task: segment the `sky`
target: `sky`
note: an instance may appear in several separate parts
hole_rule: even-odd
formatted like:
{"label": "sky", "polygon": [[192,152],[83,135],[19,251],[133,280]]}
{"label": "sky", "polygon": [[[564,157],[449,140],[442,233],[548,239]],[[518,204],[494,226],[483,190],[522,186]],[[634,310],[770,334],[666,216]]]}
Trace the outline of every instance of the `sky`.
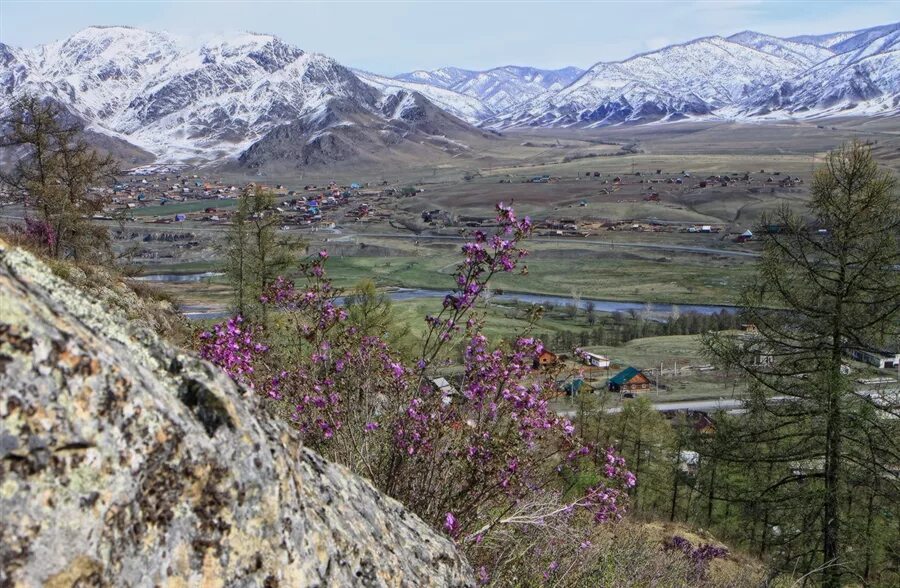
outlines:
{"label": "sky", "polygon": [[395,1],[195,0],[173,1],[111,0],[0,0],[0,42],[19,47],[30,47],[64,38],[90,25],[125,25],[187,37],[221,35],[242,30],[273,34],[298,47],[331,56],[344,65],[388,75],[419,69],[433,69],[449,65],[471,69],[485,69],[510,64],[554,68],[572,65],[585,68],[597,62],[622,60],[635,54],[709,35],[729,35],[747,29],[778,36],[830,33],[900,21],[900,0],[810,1],[750,0],[714,1],[472,1]]}

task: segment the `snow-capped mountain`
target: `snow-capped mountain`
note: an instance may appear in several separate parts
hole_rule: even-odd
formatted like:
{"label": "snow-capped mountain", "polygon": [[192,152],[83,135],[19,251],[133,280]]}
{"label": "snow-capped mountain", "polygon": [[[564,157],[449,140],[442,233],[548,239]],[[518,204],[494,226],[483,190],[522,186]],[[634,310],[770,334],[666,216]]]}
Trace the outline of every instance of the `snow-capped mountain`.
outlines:
{"label": "snow-capped mountain", "polygon": [[728,41],[734,42],[789,61],[802,68],[807,68],[817,64],[833,56],[835,52],[825,47],[775,37],[751,31],[744,31],[727,37]]}
{"label": "snow-capped mountain", "polygon": [[489,121],[491,126],[534,125],[542,126],[569,125],[597,126],[622,123],[642,123],[666,120],[678,120],[689,116],[708,115],[718,108],[738,103],[757,88],[775,83],[786,76],[798,74],[804,68],[793,61],[718,37],[709,37],[639,55],[621,62],[597,64],[570,85],[555,93],[543,95]]}
{"label": "snow-capped mountain", "polygon": [[812,118],[840,115],[874,115],[897,114],[900,110],[900,27],[895,26],[892,30],[882,26],[880,36],[867,32],[841,38],[830,46],[844,51],[816,65],[794,78],[761,90],[742,108],[742,115],[777,118],[795,117]]}
{"label": "snow-capped mountain", "polygon": [[900,74],[896,41],[899,23],[857,31],[818,36],[783,39],[750,31],[741,32],[727,38],[707,37],[638,55],[620,62],[598,63],[566,87],[554,92],[547,92],[521,104],[504,110],[481,124],[491,128],[522,126],[595,126],[675,121],[690,118],[720,118],[736,120],[762,116],[779,118],[829,116],[841,114],[897,114],[900,110],[897,79]]}
{"label": "snow-capped mountain", "polygon": [[432,85],[425,83],[402,80],[381,76],[360,70],[353,71],[363,82],[372,86],[381,92],[394,93],[404,90],[410,92],[416,92],[426,97],[436,105],[455,116],[472,123],[477,123],[492,115],[493,111],[477,98],[444,87],[440,85]]}
{"label": "snow-capped mountain", "polygon": [[395,79],[405,81],[420,83],[447,89],[451,89],[459,83],[469,79],[479,72],[453,67],[446,67],[431,71],[419,70],[395,76]]}
{"label": "snow-capped mountain", "polygon": [[853,31],[848,31],[819,35],[806,35],[791,37],[786,40],[808,44],[832,50],[836,54],[856,49],[878,38],[895,31],[900,30],[900,22]]}
{"label": "snow-capped mountain", "polygon": [[[276,128],[297,123],[311,135],[330,133],[330,129],[359,124],[375,127],[393,142],[392,128],[402,138],[410,133],[422,103],[409,89],[393,88],[386,92],[360,80],[353,72],[327,56],[306,52],[269,35],[242,33],[211,42],[191,44],[168,35],[124,27],[90,27],[65,40],[27,51],[0,45],[0,109],[8,108],[11,100],[24,91],[55,100],[74,115],[87,122],[91,130],[123,139],[165,159],[182,160],[194,158],[206,160],[239,155]],[[385,110],[385,103],[393,103],[395,108]]]}
{"label": "snow-capped mountain", "polygon": [[374,158],[376,153],[457,154],[468,149],[468,139],[493,136],[472,126],[495,129],[523,126],[595,126],[701,119],[743,120],[823,117],[841,115],[897,115],[900,111],[900,22],[868,29],[784,39],[747,30],[727,37],[706,37],[614,62],[600,62],[585,71],[572,67],[555,70],[510,66],[481,71],[447,67],[432,71],[416,71],[391,78],[347,68],[327,56],[304,51],[268,34],[241,33],[204,42],[125,27],[90,27],[64,40],[26,50],[0,44],[0,113],[7,111],[16,97],[28,92],[56,102],[106,144],[149,152],[163,160],[231,160],[254,166],[273,161],[323,163],[342,158]]}
{"label": "snow-capped mountain", "polygon": [[504,66],[484,71],[475,71],[449,67],[431,71],[420,70],[396,76],[396,80],[415,82],[451,90],[477,99],[493,114],[504,111],[547,92],[559,91],[577,78],[584,71],[573,66],[555,70],[548,70],[519,66]]}

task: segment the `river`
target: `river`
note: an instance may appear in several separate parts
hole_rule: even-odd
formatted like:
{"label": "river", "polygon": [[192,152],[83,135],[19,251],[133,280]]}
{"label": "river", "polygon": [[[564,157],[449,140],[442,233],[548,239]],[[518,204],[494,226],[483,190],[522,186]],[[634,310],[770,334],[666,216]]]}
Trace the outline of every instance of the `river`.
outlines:
{"label": "river", "polygon": [[[583,310],[592,302],[596,312],[608,313],[625,312],[638,312],[655,320],[664,320],[676,313],[696,313],[708,315],[723,312],[736,312],[738,307],[722,305],[677,304],[607,300],[603,299],[579,298],[576,305]],[[518,302],[530,304],[550,304],[561,306],[572,304],[573,298],[564,296],[508,292],[502,294],[490,293],[486,298],[492,302]],[[416,288],[399,288],[389,290],[385,293],[394,301],[400,301],[424,298],[442,298],[447,294],[447,290],[439,290]],[[204,272],[193,274],[158,274],[139,277],[139,280],[158,282],[199,282],[206,279],[222,275],[216,272]],[[227,311],[220,307],[200,305],[185,305],[180,308],[189,319],[207,319],[227,316]],[[344,299],[337,299],[341,304]]]}

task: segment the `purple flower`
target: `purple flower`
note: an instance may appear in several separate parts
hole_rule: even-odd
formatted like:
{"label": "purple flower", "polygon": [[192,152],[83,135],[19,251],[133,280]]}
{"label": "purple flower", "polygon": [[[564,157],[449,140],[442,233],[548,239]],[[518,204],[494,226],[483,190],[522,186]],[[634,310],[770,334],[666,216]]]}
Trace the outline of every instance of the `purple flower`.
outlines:
{"label": "purple flower", "polygon": [[456,517],[451,512],[447,512],[445,516],[444,525],[444,529],[451,537],[455,537],[459,532],[460,528],[459,523]]}

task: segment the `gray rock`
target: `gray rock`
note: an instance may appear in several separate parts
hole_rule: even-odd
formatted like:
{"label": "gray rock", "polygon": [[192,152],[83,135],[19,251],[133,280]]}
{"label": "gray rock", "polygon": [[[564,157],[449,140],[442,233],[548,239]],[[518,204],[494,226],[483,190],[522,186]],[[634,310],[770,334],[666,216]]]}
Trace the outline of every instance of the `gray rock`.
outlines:
{"label": "gray rock", "polygon": [[289,426],[264,412],[251,393],[236,387],[220,370],[164,343],[150,330],[128,322],[125,316],[54,276],[41,261],[0,241],[0,512],[0,586],[473,586],[472,571],[452,543],[365,481],[303,447]]}

